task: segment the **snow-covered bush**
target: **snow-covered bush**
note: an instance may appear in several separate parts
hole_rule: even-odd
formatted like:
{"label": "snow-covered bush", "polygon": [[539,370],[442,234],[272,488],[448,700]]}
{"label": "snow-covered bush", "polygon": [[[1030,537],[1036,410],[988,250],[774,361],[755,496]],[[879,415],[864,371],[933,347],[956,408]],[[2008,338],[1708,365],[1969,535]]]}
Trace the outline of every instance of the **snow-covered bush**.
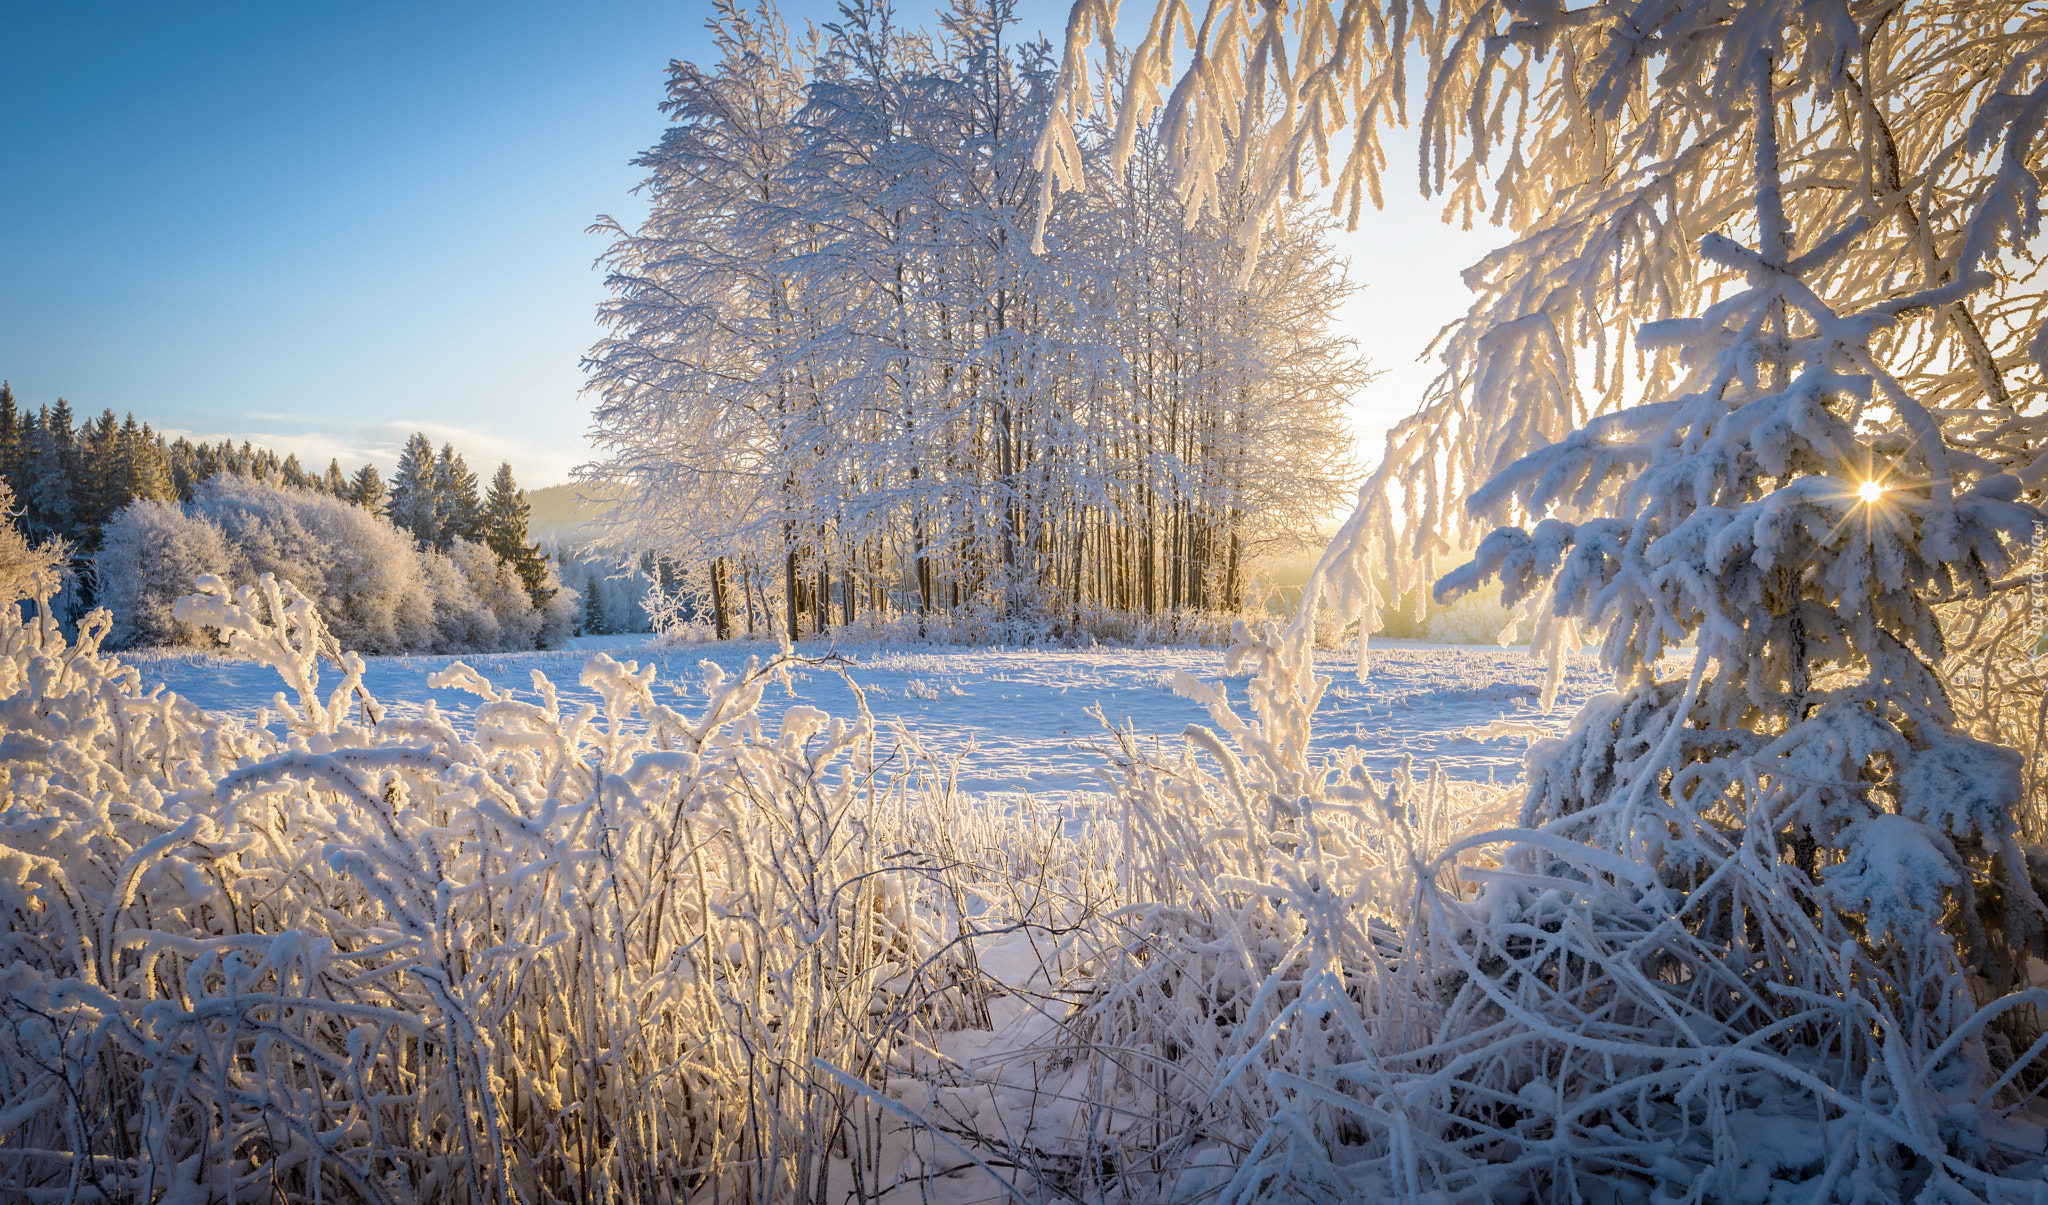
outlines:
{"label": "snow-covered bush", "polygon": [[452,543],[447,555],[461,573],[470,593],[493,618],[497,631],[496,651],[510,651],[537,648],[541,629],[541,618],[515,569],[483,545],[456,538]]}
{"label": "snow-covered bush", "polygon": [[583,605],[581,596],[562,582],[553,563],[547,562],[543,579],[544,588],[549,591],[547,598],[537,609],[539,624],[535,647],[546,649],[562,648],[576,634],[578,621]]}
{"label": "snow-covered bush", "polygon": [[14,524],[17,508],[11,489],[5,481],[0,481],[0,606],[12,607],[15,603],[36,593],[39,579],[55,582],[62,559],[61,549],[48,543],[33,547]]}
{"label": "snow-covered bush", "polygon": [[233,557],[219,526],[204,516],[189,513],[176,503],[141,499],[128,505],[104,531],[100,550],[95,559],[100,604],[108,609],[113,621],[106,642],[113,647],[195,644],[208,639],[200,630],[175,618],[172,613],[175,599],[190,591],[192,582],[202,576],[229,574]]}
{"label": "snow-covered bush", "polygon": [[111,523],[93,563],[104,601],[114,614],[111,646],[191,641],[197,631],[170,619],[172,606],[200,574],[215,574],[238,584],[252,584],[265,573],[306,585],[323,619],[343,646],[371,653],[499,651],[559,646],[566,638],[575,598],[553,599],[537,612],[515,571],[484,546],[456,539],[446,554],[419,545],[385,518],[339,497],[221,473],[196,486],[190,505],[137,501]]}
{"label": "snow-covered bush", "polygon": [[449,625],[436,623],[443,609],[474,610],[478,607],[459,574],[450,572],[431,579],[412,539],[384,519],[342,499],[222,473],[195,488],[191,512],[219,525],[234,556],[230,580],[249,585],[266,573],[304,586],[342,647],[373,653],[474,647],[445,641]]}
{"label": "snow-covered bush", "polygon": [[687,716],[654,701],[654,671],[595,656],[581,676],[604,702],[566,710],[538,673],[532,695],[501,693],[458,662],[434,680],[480,696],[468,714],[389,715],[363,690],[359,657],[320,666],[332,642],[311,599],[268,576],[236,593],[210,578],[175,613],[275,668],[285,683],[264,726],[208,714],[98,653],[107,615],[87,620],[74,646],[52,625],[0,613],[0,1047],[0,1175],[20,1199],[434,1201],[843,1200],[876,1188],[877,1137],[889,1118],[873,1090],[920,1064],[941,1030],[987,1022],[973,934],[1014,920],[1015,885],[1057,828],[965,809],[938,766],[908,736],[794,707],[770,727],[754,711],[785,658],[730,678],[706,664],[704,710]]}

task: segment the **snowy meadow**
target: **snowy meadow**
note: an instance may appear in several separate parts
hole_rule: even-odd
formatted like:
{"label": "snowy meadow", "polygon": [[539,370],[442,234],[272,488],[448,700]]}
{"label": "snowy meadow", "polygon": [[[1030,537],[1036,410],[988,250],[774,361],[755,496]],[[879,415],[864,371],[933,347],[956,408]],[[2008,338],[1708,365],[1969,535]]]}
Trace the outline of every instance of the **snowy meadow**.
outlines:
{"label": "snowy meadow", "polygon": [[[2039,1128],[1994,1107],[2028,1063],[1990,1084],[1962,1056],[2004,1010],[1984,1010],[1937,1048],[1906,1044],[1826,985],[1788,983],[1768,1025],[1684,930],[1631,903],[1656,887],[1641,865],[1513,823],[1515,797],[1480,780],[1557,722],[1531,713],[1539,676],[1504,653],[1390,649],[1369,690],[1318,675],[1300,632],[1245,632],[1232,652],[890,651],[732,660],[657,647],[373,663],[336,649],[308,599],[270,579],[234,593],[210,578],[178,616],[225,633],[233,654],[106,656],[96,620],[72,643],[51,623],[0,616],[10,960],[4,985],[8,1190],[30,1200],[850,1200],[914,1191],[931,1200],[1417,1197],[1422,1176],[1472,1199],[1769,1199],[1779,1185],[1822,1194],[1852,1173],[1892,1200],[1934,1176],[1977,1198],[2035,1200]],[[1813,1041],[1815,1030],[1882,1055],[1859,1072]],[[1113,724],[1071,749],[1091,705]],[[1596,675],[1572,665],[1560,693],[1592,689]],[[1433,754],[1455,777],[1403,764]]]}
{"label": "snowy meadow", "polygon": [[[1361,0],[1159,7],[1136,48],[1115,49],[1113,5],[1076,0],[1063,41],[1015,39],[1009,0],[954,0],[932,30],[907,30],[886,0],[846,0],[839,21],[795,31],[769,6],[714,5],[715,62],[672,64],[639,227],[607,221],[605,334],[586,360],[611,551],[671,641],[526,651],[614,625],[593,561],[541,557],[507,466],[485,507],[453,452],[417,437],[400,509],[355,492],[215,480],[84,527],[154,568],[151,629],[204,648],[140,648],[139,602],[60,624],[47,603],[67,546],[0,531],[0,599],[43,597],[0,623],[0,1191],[32,1202],[833,1202],[856,1201],[1840,1203],[2048,1202],[2048,564],[2048,281],[2040,270],[2048,152],[2048,15],[2035,0],[1739,0],[1710,4]],[[1285,624],[1258,613],[1257,557],[1294,548],[1358,477],[1339,416],[1365,369],[1329,309],[1349,286],[1329,215],[1380,200],[1386,128],[1414,124],[1421,191],[1504,240],[1464,276],[1474,301],[1432,348],[1443,374],[1388,436]],[[311,515],[293,549],[378,546],[447,590],[381,594],[417,631],[375,637],[343,556],[271,553],[281,523],[229,513]],[[5,466],[40,523],[60,511],[69,418],[39,412]],[[1357,659],[1338,633],[1510,623],[1538,655],[1395,647]],[[1227,649],[1104,648],[1112,636],[1229,631]],[[152,440],[94,425],[109,465]]]}
{"label": "snowy meadow", "polygon": [[[804,662],[761,698],[760,715],[771,720],[793,706],[810,706],[838,716],[855,712],[854,686],[878,722],[902,724],[957,758],[959,789],[977,795],[1026,793],[1056,800],[1105,789],[1099,775],[1118,729],[1149,742],[1176,741],[1187,724],[1207,722],[1204,707],[1174,691],[1181,672],[1215,684],[1242,708],[1249,677],[1226,672],[1227,651],[1216,648],[1087,649],[847,646],[807,641],[792,650]],[[1590,653],[1571,658],[1556,710],[1546,716],[1538,706],[1544,668],[1526,649],[1375,641],[1363,683],[1350,650],[1316,650],[1316,672],[1333,677],[1316,713],[1312,753],[1355,745],[1372,772],[1387,775],[1406,757],[1463,781],[1514,781],[1531,738],[1560,734],[1579,705],[1608,686]],[[666,646],[651,636],[575,637],[569,649],[505,654],[365,657],[363,683],[391,716],[417,717],[431,699],[443,714],[460,715],[473,697],[460,687],[430,685],[459,661],[498,690],[534,698],[532,673],[546,674],[565,706],[600,702],[600,694],[578,680],[585,661],[598,652],[656,674],[649,692],[671,708],[699,709],[710,697],[701,677],[707,662],[730,676],[742,673],[749,658],[775,657],[775,646],[738,644]],[[216,715],[254,722],[269,707],[277,676],[268,666],[217,652],[190,650],[129,650],[119,660]]]}

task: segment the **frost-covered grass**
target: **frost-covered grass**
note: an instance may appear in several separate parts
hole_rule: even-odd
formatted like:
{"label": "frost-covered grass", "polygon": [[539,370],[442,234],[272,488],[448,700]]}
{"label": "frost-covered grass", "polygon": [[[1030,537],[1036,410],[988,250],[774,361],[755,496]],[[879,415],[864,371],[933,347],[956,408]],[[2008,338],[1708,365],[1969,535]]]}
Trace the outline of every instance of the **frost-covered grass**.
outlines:
{"label": "frost-covered grass", "polygon": [[[1516,796],[1468,778],[1372,771],[1360,749],[1317,745],[1314,721],[1332,701],[1362,707],[1394,697],[1403,653],[1381,656],[1379,695],[1316,675],[1300,647],[1268,629],[1219,661],[1195,652],[1095,661],[984,651],[881,651],[848,668],[801,658],[696,673],[687,690],[595,650],[560,689],[515,656],[481,671],[443,659],[318,666],[323,634],[312,606],[287,587],[229,597],[219,586],[183,606],[188,619],[230,632],[240,658],[142,658],[244,700],[270,675],[269,715],[200,707],[97,652],[98,623],[70,646],[53,627],[0,617],[0,906],[8,945],[0,989],[0,1190],[20,1199],[383,1201],[986,1200],[1779,1200],[2034,1199],[2041,1186],[2038,1045],[2012,1045],[2048,992],[2016,992],[1978,1012],[1954,989],[1911,1011],[1860,952],[1819,944],[1799,909],[1760,910],[1749,923],[1792,974],[1760,996],[1725,966],[1725,943],[1639,865],[1556,826],[1514,830]],[[1063,690],[1162,700],[1099,740],[1097,795],[1084,810],[963,791],[956,749],[906,721],[971,701],[992,731]],[[1460,715],[1515,730],[1512,704],[1430,650],[1413,650],[1403,698],[1464,691]],[[1735,858],[1735,898],[1760,902],[1776,871]]]}
{"label": "frost-covered grass", "polygon": [[797,706],[764,725],[755,706],[786,662],[702,676],[702,705],[685,714],[654,699],[651,673],[592,656],[579,680],[598,702],[515,701],[459,665],[432,680],[474,694],[460,731],[432,704],[407,717],[378,707],[352,654],[329,690],[312,683],[324,632],[309,601],[269,585],[230,600],[223,587],[180,608],[283,677],[275,728],[208,713],[96,653],[104,622],[90,623],[73,647],[49,624],[0,628],[0,695],[5,695],[8,960],[0,1034],[5,1184],[24,1198],[417,1200],[678,1199],[696,1193],[782,1198],[819,1193],[837,1164],[842,1192],[884,1120],[860,1095],[937,1033],[984,1022],[987,993],[968,934],[1066,906],[1024,898],[1056,829],[1019,806],[998,815],[971,808],[910,734]]}

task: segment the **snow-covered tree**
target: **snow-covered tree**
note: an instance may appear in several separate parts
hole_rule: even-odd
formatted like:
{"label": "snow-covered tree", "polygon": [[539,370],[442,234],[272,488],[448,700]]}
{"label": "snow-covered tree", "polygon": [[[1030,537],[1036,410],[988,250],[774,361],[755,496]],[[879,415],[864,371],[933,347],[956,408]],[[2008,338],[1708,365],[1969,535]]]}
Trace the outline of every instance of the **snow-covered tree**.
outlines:
{"label": "snow-covered tree", "polygon": [[444,599],[447,593],[468,594],[466,584],[454,571],[428,580],[422,557],[414,554],[411,537],[381,518],[341,500],[302,490],[289,490],[233,474],[219,474],[201,485],[191,503],[192,513],[219,525],[232,553],[233,567],[226,579],[239,585],[254,581],[266,572],[300,583],[346,646],[376,653],[477,647],[445,640],[445,631],[467,632],[463,624],[438,625],[436,616],[445,609],[465,615],[480,609],[472,596]]}
{"label": "snow-covered tree", "polygon": [[431,545],[439,541],[443,519],[443,502],[437,490],[436,461],[431,443],[424,433],[417,432],[410,437],[401,454],[389,486],[385,512],[394,524],[420,542]]}
{"label": "snow-covered tree", "polygon": [[[1476,901],[1452,900],[1408,940],[1462,974],[1426,1047],[1448,1059],[1425,1148],[1403,1171],[1456,1191],[1468,1154],[1515,1163],[1521,1184],[1560,1194],[1587,1167],[1646,1188],[1669,1181],[1645,1159],[1686,1149],[1685,1134],[1652,1118],[1744,1117],[1787,1097],[1855,1138],[1806,1168],[1717,1146],[1686,1176],[1696,1193],[1757,1200],[1781,1190],[1814,1200],[2018,1195],[2029,1153],[2007,1120],[2041,1076],[2030,974],[2048,919],[2021,832],[2041,828],[2022,753],[1967,732],[1953,699],[1982,685],[1947,677],[1952,641],[1975,642],[2019,611],[2048,475],[2043,288],[2035,257],[2048,111],[2048,14],[2021,2],[1807,0],[1583,6],[1466,0],[1433,8],[1358,0],[1285,9],[1220,6],[1198,30],[1178,4],[1163,4],[1131,61],[1122,125],[1162,121],[1188,206],[1216,213],[1212,168],[1260,198],[1237,227],[1249,247],[1319,159],[1340,207],[1379,197],[1383,127],[1412,118],[1420,127],[1420,184],[1458,221],[1486,215],[1509,228],[1506,245],[1469,271],[1473,309],[1438,340],[1446,371],[1412,418],[1390,432],[1385,456],[1311,586],[1340,613],[1377,627],[1376,569],[1400,592],[1436,574],[1433,558],[1485,535],[1476,560],[1439,583],[1444,599],[1499,575],[1553,655],[1582,625],[1598,632],[1618,690],[1576,719],[1568,738],[1534,748],[1522,823]],[[1059,115],[1072,122],[1088,107],[1087,39],[1109,31],[1110,8],[1085,0],[1070,21]],[[1380,1091],[1335,1065],[1286,1068],[1335,1100]],[[1086,183],[1059,122],[1040,145],[1049,185]],[[1572,1157],[1563,1163],[1522,1140],[1532,1124]],[[1378,1127],[1372,1108],[1339,1107],[1350,1123]],[[1194,57],[1176,81],[1173,50],[1185,38]],[[1493,1025],[1483,1053],[1453,1053]]]}
{"label": "snow-covered tree", "polygon": [[219,526],[204,516],[189,514],[176,503],[141,498],[125,507],[107,527],[95,560],[98,581],[97,602],[108,610],[113,620],[106,639],[110,647],[207,644],[203,631],[174,617],[173,606],[202,575],[230,576],[233,556]]}
{"label": "snow-covered tree", "polygon": [[20,599],[37,597],[39,583],[52,587],[59,579],[66,550],[59,544],[46,543],[32,546],[15,523],[20,512],[11,489],[4,480],[0,480],[0,606],[12,608]]}
{"label": "snow-covered tree", "polygon": [[0,380],[0,481],[14,488],[18,482],[23,457],[23,415],[8,381]]}
{"label": "snow-covered tree", "polygon": [[69,406],[61,397],[54,407],[44,408],[23,425],[23,447],[19,499],[25,510],[25,527],[33,537],[75,538],[78,512],[75,458]]}
{"label": "snow-covered tree", "polygon": [[[586,481],[616,488],[620,545],[659,549],[693,569],[720,632],[770,611],[782,631],[817,632],[879,609],[948,612],[977,631],[1062,631],[1093,607],[1159,610],[1239,605],[1248,550],[1315,521],[1348,483],[1343,402],[1359,374],[1349,345],[1325,329],[1346,288],[1318,217],[1298,206],[1285,251],[1254,263],[1236,248],[1227,222],[1132,221],[1128,199],[1067,198],[1045,254],[1030,249],[1040,189],[1031,161],[1053,82],[1045,43],[1017,37],[1009,0],[959,0],[941,10],[936,31],[906,29],[886,0],[858,0],[813,41],[792,44],[771,12],[718,11],[719,62],[672,68],[664,140],[641,159],[654,205],[636,232],[614,228],[606,338],[590,355],[601,461],[582,470]],[[1171,196],[1164,146],[1149,139],[1143,187]],[[1094,171],[1107,174],[1107,132],[1092,140]]]}
{"label": "snow-covered tree", "polygon": [[434,465],[433,489],[439,513],[439,523],[434,541],[436,547],[445,551],[457,540],[474,540],[479,537],[482,508],[476,475],[468,469],[463,457],[454,451],[451,444],[445,442]]}

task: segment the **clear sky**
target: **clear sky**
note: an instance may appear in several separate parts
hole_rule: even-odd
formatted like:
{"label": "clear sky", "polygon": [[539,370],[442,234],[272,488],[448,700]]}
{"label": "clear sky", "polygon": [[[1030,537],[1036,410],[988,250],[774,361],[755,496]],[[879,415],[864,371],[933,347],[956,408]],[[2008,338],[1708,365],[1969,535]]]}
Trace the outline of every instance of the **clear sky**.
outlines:
{"label": "clear sky", "polygon": [[[637,217],[632,157],[659,137],[663,69],[670,58],[706,58],[705,3],[631,0],[263,3],[228,0],[36,3],[0,0],[0,373],[31,406],[65,396],[82,415],[110,408],[193,437],[251,439],[323,468],[330,456],[389,468],[404,437],[416,428],[452,442],[481,470],[505,458],[528,487],[558,482],[589,453],[579,357],[595,339],[603,238],[584,232],[599,213]],[[1345,319],[1385,377],[1358,400],[1357,426],[1368,438],[1412,406],[1430,373],[1410,362],[1434,329],[1462,309],[1458,271],[1495,240],[1438,227],[1434,208],[1402,188],[1387,214],[1371,215],[1346,245],[1364,290]],[[1035,0],[1026,21],[1056,35],[1067,6]],[[783,0],[790,21],[832,19],[836,4]],[[923,20],[919,0],[903,0],[905,20]],[[1395,149],[1394,180],[1413,179]]]}

